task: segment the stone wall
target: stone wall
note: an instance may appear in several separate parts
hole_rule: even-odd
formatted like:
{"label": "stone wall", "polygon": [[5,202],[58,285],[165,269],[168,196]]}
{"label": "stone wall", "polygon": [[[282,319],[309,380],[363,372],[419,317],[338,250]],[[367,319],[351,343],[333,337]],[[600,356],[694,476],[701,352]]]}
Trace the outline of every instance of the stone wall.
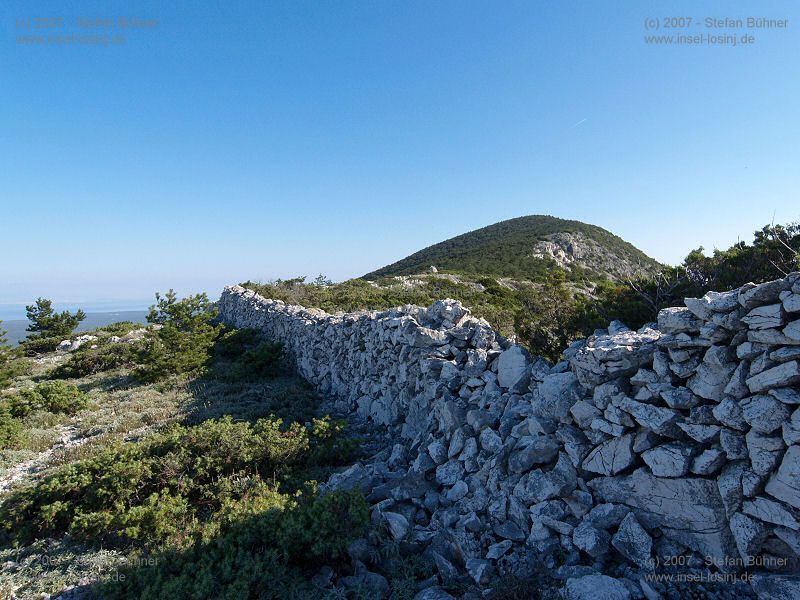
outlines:
{"label": "stone wall", "polygon": [[800,540],[800,273],[783,279],[685,301],[685,307],[661,310],[657,323],[634,332],[617,322],[570,347],[559,364],[551,365],[502,337],[453,300],[438,301],[428,308],[409,306],[387,311],[333,315],[266,299],[238,286],[226,288],[218,304],[223,320],[235,326],[256,328],[282,344],[302,375],[335,401],[336,408],[390,432],[392,443],[377,455],[330,478],[328,490],[360,486],[373,506],[373,518],[382,520],[405,552],[425,552],[437,563],[440,580],[458,578],[465,572],[480,585],[494,572],[522,572],[532,564],[548,566],[566,579],[598,572],[614,575],[629,595],[647,593],[643,574],[663,567],[664,558],[687,556],[687,567],[731,572],[753,562],[763,571],[798,572]]}

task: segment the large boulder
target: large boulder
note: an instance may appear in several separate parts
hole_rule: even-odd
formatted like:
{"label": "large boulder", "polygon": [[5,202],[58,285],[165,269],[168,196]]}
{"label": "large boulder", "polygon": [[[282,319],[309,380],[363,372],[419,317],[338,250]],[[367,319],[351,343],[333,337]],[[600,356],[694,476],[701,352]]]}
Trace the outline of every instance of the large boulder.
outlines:
{"label": "large boulder", "polygon": [[514,345],[501,353],[498,359],[497,366],[497,376],[498,384],[502,387],[521,391],[526,388],[530,380],[530,356],[528,352],[520,346]]}
{"label": "large boulder", "polygon": [[532,409],[535,416],[556,421],[563,419],[569,414],[572,406],[580,400],[583,394],[583,390],[576,376],[570,372],[548,374],[533,392]]}
{"label": "large boulder", "polygon": [[771,476],[764,490],[772,496],[800,510],[800,446],[796,445],[792,445],[786,452],[783,457],[781,464],[777,472]]}
{"label": "large boulder", "polygon": [[632,475],[624,477],[598,477],[587,484],[601,501],[628,505],[633,509],[640,523],[647,527],[660,527],[666,537],[715,559],[723,560],[736,550],[731,537],[725,510],[716,482],[699,478],[659,478],[639,469]]}
{"label": "large boulder", "polygon": [[800,362],[796,361],[785,362],[777,366],[761,372],[746,380],[746,384],[752,393],[757,393],[774,388],[787,387],[800,383]]}

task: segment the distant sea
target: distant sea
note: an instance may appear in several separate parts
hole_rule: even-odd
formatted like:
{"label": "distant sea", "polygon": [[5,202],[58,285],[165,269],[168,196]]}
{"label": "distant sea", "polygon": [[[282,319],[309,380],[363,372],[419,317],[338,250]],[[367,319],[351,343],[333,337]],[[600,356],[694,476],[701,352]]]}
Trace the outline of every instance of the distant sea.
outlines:
{"label": "distant sea", "polygon": [[[140,310],[123,310],[104,312],[90,312],[86,311],[86,319],[80,323],[79,327],[76,329],[76,333],[88,331],[103,326],[122,321],[129,321],[137,323],[146,323],[147,310],[138,309]],[[26,337],[28,333],[26,330],[29,324],[28,319],[11,319],[9,320],[3,320],[0,324],[0,328],[6,330],[8,342],[12,345],[16,345]]]}

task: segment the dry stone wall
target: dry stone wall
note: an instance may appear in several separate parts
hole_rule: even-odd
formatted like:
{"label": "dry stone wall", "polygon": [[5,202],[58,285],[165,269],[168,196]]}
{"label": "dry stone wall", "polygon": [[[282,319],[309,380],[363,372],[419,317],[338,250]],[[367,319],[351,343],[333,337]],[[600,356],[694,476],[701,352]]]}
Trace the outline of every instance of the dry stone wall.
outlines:
{"label": "dry stone wall", "polygon": [[[765,573],[798,573],[800,561],[800,273],[779,280],[684,300],[686,306],[661,310],[657,322],[633,332],[619,322],[571,346],[558,364],[551,365],[504,338],[454,300],[438,301],[428,308],[408,306],[386,311],[334,315],[270,300],[237,286],[226,288],[218,304],[223,320],[237,327],[253,327],[281,343],[301,374],[335,402],[336,408],[390,432],[392,443],[372,458],[331,477],[326,489],[362,488],[373,506],[373,518],[383,522],[404,552],[426,552],[436,563],[442,582],[467,575],[480,585],[496,573],[524,571],[533,564],[548,566],[570,583],[564,589],[594,591],[603,580],[623,597],[643,597],[659,586],[647,583],[645,575],[663,567],[665,558],[683,556],[685,568],[726,572],[757,569]],[[768,586],[800,595],[800,583],[789,578],[758,576],[751,587]],[[357,547],[350,552],[354,563],[363,567]]]}

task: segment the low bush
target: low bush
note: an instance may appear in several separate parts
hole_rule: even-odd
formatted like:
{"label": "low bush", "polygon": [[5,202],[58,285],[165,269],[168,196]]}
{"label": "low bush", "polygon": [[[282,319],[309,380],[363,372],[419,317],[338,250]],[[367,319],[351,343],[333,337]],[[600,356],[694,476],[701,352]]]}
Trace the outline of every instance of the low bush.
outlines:
{"label": "low bush", "polygon": [[131,367],[136,364],[138,350],[134,345],[126,343],[106,343],[93,348],[87,344],[83,346],[73,353],[67,362],[56,367],[48,376],[56,379],[68,379],[79,378],[122,367]]}
{"label": "low bush", "polygon": [[27,373],[30,371],[30,363],[27,359],[17,356],[11,355],[4,361],[0,361],[0,389],[6,388],[10,385],[14,378]]}
{"label": "low bush", "polygon": [[15,417],[22,418],[34,411],[41,410],[56,414],[74,414],[87,406],[88,401],[86,395],[75,386],[61,381],[47,381],[36,385],[34,388],[21,390],[10,397],[8,401],[11,412]]}
{"label": "low bush", "polygon": [[128,598],[169,598],[177,600],[202,600],[209,598],[238,600],[244,598],[273,599],[311,597],[319,593],[309,577],[323,564],[330,564],[343,556],[350,542],[365,533],[369,522],[368,506],[360,492],[340,492],[323,495],[281,496],[273,493],[238,503],[236,513],[240,517],[226,523],[214,538],[199,541],[185,550],[153,555],[144,564],[123,568],[117,577],[102,587],[101,594],[110,600]]}
{"label": "low bush", "polygon": [[129,321],[121,321],[102,326],[96,329],[96,333],[106,333],[110,335],[123,336],[133,331],[142,327],[142,324]]}
{"label": "low bush", "polygon": [[62,341],[66,338],[59,336],[57,337],[37,337],[29,338],[20,343],[20,349],[25,355],[30,357],[55,351],[61,341]]}
{"label": "low bush", "polygon": [[6,539],[26,543],[38,538],[69,532],[75,537],[93,544],[161,543],[169,540],[176,543],[202,530],[202,526],[227,504],[264,491],[265,481],[273,491],[290,492],[303,486],[305,470],[320,466],[322,460],[336,464],[349,459],[349,447],[337,441],[341,426],[322,419],[307,428],[298,424],[285,428],[278,419],[260,419],[254,425],[225,418],[191,427],[176,426],[136,443],[121,443],[103,450],[91,458],[63,466],[33,486],[14,493],[0,506],[0,529]]}
{"label": "low bush", "polygon": [[220,336],[213,350],[214,360],[212,375],[215,379],[229,383],[259,380],[276,375],[280,371],[282,352],[282,345],[264,340],[256,330],[250,329],[235,329],[226,331]]}
{"label": "low bush", "polygon": [[0,402],[0,449],[15,448],[19,444],[23,429],[19,420],[13,416],[6,402]]}

